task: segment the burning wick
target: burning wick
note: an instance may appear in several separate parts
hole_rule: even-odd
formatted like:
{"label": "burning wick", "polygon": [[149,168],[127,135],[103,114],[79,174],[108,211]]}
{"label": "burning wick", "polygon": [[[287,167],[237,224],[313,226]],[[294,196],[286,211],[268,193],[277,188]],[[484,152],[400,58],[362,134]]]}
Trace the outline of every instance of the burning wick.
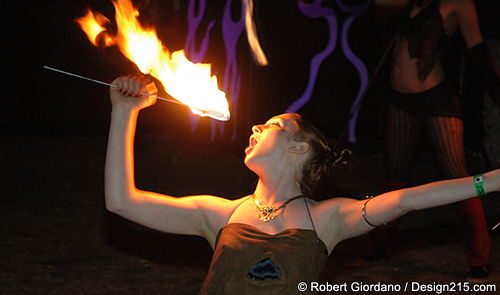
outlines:
{"label": "burning wick", "polygon": [[[43,66],[43,68],[49,70],[53,71],[74,77],[110,87],[117,88],[117,85],[105,82],[91,78],[62,70],[47,66]],[[209,117],[217,120],[224,121],[229,121],[229,116],[217,111],[213,110],[204,110],[191,106],[187,106],[193,109],[201,113],[200,116],[205,117]],[[183,103],[176,100],[171,99],[157,96],[158,100],[169,102],[181,105],[187,105]],[[146,96],[151,96],[147,93],[140,93]]]}

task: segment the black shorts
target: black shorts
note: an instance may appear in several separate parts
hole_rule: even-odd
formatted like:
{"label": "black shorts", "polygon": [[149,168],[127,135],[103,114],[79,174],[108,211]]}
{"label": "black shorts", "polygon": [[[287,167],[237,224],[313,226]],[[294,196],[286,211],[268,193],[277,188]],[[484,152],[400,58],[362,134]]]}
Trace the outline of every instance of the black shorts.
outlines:
{"label": "black shorts", "polygon": [[389,102],[397,108],[413,115],[423,117],[434,117],[438,116],[463,118],[461,103],[459,96],[452,86],[448,83],[444,82],[436,86],[425,91],[417,93],[401,93],[393,90],[389,98]]}

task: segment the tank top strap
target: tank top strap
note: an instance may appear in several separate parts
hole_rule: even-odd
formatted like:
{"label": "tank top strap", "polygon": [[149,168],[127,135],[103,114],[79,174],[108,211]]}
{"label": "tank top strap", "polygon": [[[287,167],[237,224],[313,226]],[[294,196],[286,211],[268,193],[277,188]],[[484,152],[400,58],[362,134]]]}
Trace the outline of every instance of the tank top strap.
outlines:
{"label": "tank top strap", "polygon": [[318,241],[320,241],[318,234],[316,230],[315,225],[310,212],[309,206],[306,199],[307,197],[308,196],[304,196],[304,201],[307,211],[308,215],[310,220],[315,234]]}

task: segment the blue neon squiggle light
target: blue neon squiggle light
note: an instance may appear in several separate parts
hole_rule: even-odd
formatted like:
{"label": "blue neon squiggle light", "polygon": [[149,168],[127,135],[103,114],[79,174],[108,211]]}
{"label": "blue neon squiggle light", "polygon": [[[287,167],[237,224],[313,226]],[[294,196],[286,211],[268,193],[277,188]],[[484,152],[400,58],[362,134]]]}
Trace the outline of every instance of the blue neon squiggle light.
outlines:
{"label": "blue neon squiggle light", "polygon": [[337,40],[337,19],[333,10],[322,6],[321,7],[323,0],[316,0],[313,2],[308,4],[303,2],[299,2],[299,7],[303,14],[311,18],[317,18],[322,17],[327,21],[329,30],[329,39],[325,49],[315,55],[310,62],[309,80],[306,88],[303,94],[291,105],[286,110],[286,112],[296,112],[310,101],[319,69],[324,60],[332,53],[336,46]]}
{"label": "blue neon squiggle light", "polygon": [[[355,67],[359,75],[360,83],[353,105],[351,107],[351,118],[348,124],[348,140],[353,143],[357,141],[355,132],[357,120],[364,93],[368,85],[368,72],[364,63],[351,49],[348,42],[348,37],[350,28],[354,21],[368,10],[371,4],[371,0],[367,0],[362,4],[356,7],[352,8],[343,3],[341,0],[337,0],[336,3],[343,11],[352,14],[342,23],[341,38],[341,44],[343,53],[346,57]],[[327,45],[324,50],[314,56],[311,61],[309,79],[307,86],[303,94],[290,106],[286,110],[286,112],[296,112],[310,101],[316,80],[320,65],[332,52],[335,49],[337,40],[337,22],[335,13],[331,8],[322,7],[323,0],[317,0],[308,4],[303,2],[299,2],[299,7],[306,17],[314,18],[323,17],[328,22],[329,32],[329,39]]]}
{"label": "blue neon squiggle light", "polygon": [[371,0],[369,0],[357,7],[353,8],[349,7],[342,2],[342,0],[337,0],[337,5],[345,12],[351,13],[351,14],[344,23],[342,27],[342,34],[341,41],[343,52],[346,57],[355,67],[359,75],[360,83],[354,102],[351,107],[351,117],[348,124],[348,138],[349,142],[354,143],[356,142],[356,124],[360,108],[364,94],[368,85],[368,71],[363,61],[357,56],[354,53],[349,46],[348,39],[349,30],[353,22],[367,11],[371,4]]}

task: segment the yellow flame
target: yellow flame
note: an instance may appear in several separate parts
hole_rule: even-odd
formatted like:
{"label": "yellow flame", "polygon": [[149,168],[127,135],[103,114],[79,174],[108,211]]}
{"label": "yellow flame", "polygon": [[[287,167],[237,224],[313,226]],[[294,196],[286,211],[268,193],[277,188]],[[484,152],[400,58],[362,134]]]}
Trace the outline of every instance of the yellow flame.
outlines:
{"label": "yellow flame", "polygon": [[[158,38],[154,29],[146,29],[142,27],[138,20],[139,13],[133,6],[130,0],[114,0],[113,4],[116,12],[115,17],[117,25],[117,35],[112,38],[113,43],[105,44],[116,44],[124,56],[136,64],[141,72],[152,75],[162,83],[168,94],[190,107],[193,112],[199,115],[215,117],[224,120],[228,120],[230,116],[228,103],[224,92],[218,89],[217,78],[211,74],[211,64],[193,63],[186,58],[183,50],[176,51],[171,54]],[[85,32],[88,31],[83,27],[90,27],[94,35],[87,34],[92,43],[97,46],[95,41],[98,35],[104,31],[103,23],[93,17],[96,13],[89,10],[86,16],[79,19],[94,19],[94,24],[88,25],[83,25],[79,22]],[[218,114],[213,116],[209,114]]]}
{"label": "yellow flame", "polygon": [[78,22],[82,29],[86,34],[89,40],[94,46],[98,46],[98,39],[103,38],[105,46],[112,46],[113,42],[112,38],[105,32],[107,30],[103,27],[111,22],[106,17],[98,12],[92,12],[89,8],[86,15],[80,18],[76,19],[76,22]]}

